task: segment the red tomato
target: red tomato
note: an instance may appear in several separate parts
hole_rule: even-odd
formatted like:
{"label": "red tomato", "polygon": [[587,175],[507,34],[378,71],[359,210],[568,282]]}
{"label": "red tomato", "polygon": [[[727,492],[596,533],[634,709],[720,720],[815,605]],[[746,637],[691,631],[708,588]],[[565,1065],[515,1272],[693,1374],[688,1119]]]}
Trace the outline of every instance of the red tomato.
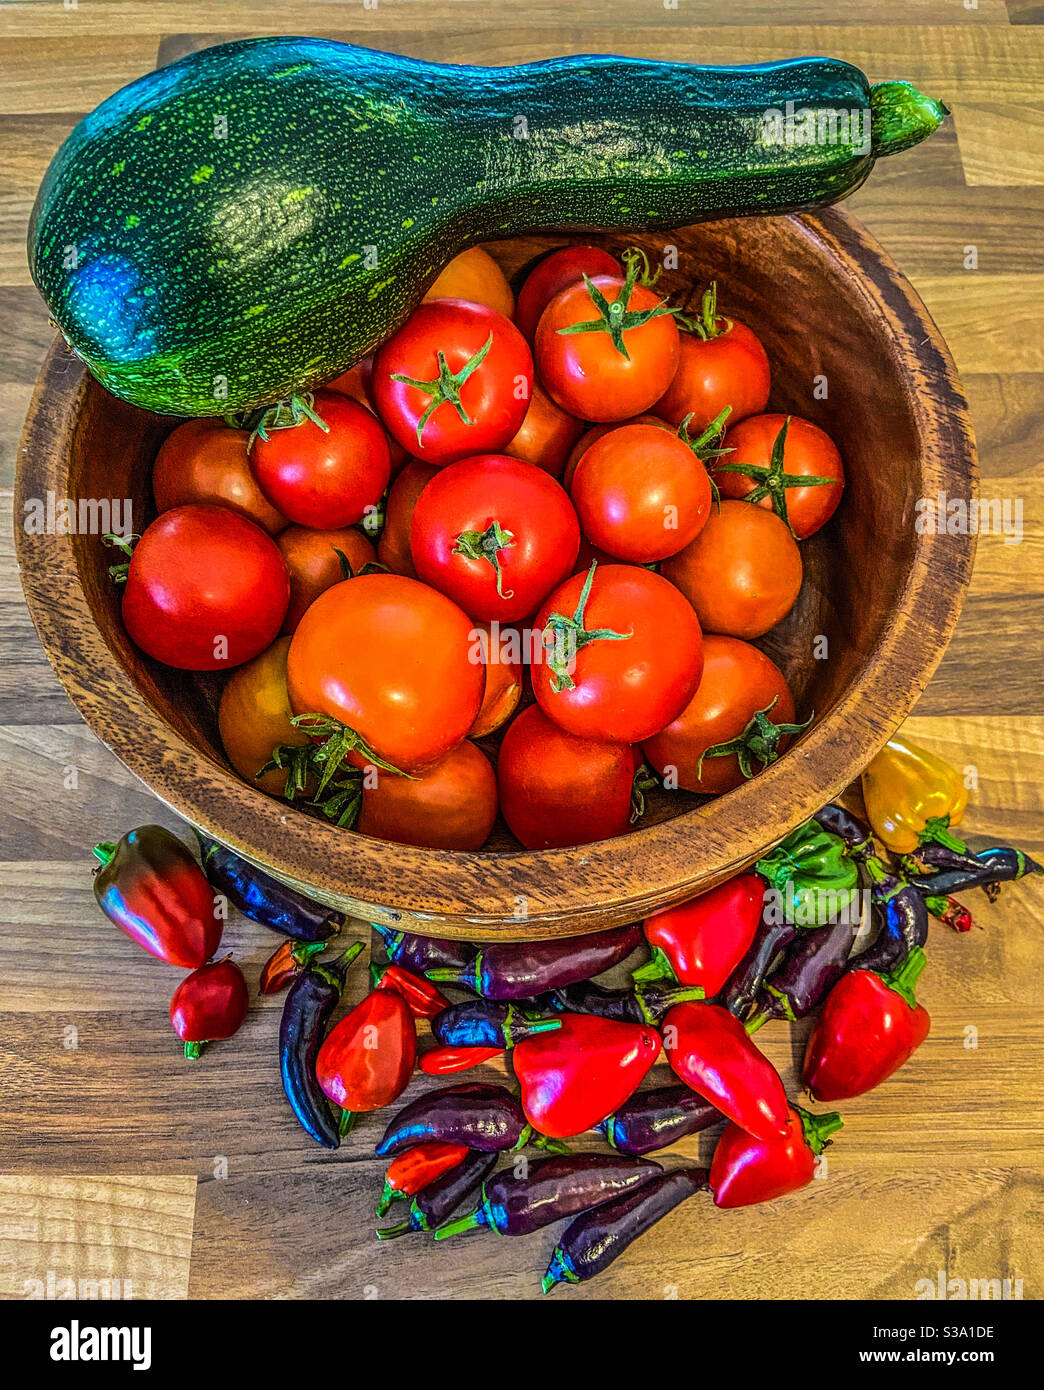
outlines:
{"label": "red tomato", "polygon": [[764,347],[752,331],[739,321],[717,316],[713,302],[705,301],[705,313],[702,320],[706,337],[684,332],[680,335],[680,355],[674,379],[652,409],[675,427],[691,414],[690,431],[697,434],[713,421],[725,407],[730,407],[729,423],[733,424],[765,409],[770,387],[770,366]]}
{"label": "red tomato", "polygon": [[545,602],[536,621],[545,638],[544,663],[532,669],[533,693],[546,714],[564,729],[584,738],[634,743],[651,736],[673,720],[685,708],[699,684],[702,662],[701,630],[692,607],[674,587],[658,575],[638,566],[607,565],[597,567],[592,576],[571,576]]}
{"label": "red tomato", "polygon": [[289,582],[286,567],[274,540],[252,522],[225,507],[211,504],[191,504],[162,513],[147,529],[131,555],[121,614],[129,636],[146,654],[170,666],[190,670],[225,670],[249,660],[268,647],[278,634],[288,604]]}
{"label": "red tomato", "polygon": [[422,490],[439,470],[430,465],[411,459],[391,486],[385,504],[385,522],[378,543],[378,561],[394,573],[413,578],[417,577],[410,549],[409,534],[414,508]]}
{"label": "red tomato", "polygon": [[[670,313],[653,314],[663,303],[651,289],[635,284],[630,274],[626,280],[616,276],[596,276],[589,283],[610,308],[601,310],[584,281],[562,291],[547,305],[536,330],[534,349],[539,378],[548,392],[564,410],[585,420],[622,421],[648,409],[663,394],[674,375],[678,360],[678,330]],[[614,341],[617,330],[610,331],[612,304],[623,301],[631,327],[625,324]],[[578,332],[570,331],[581,325],[593,325]]]}
{"label": "red tomato", "polygon": [[153,466],[152,485],[157,511],[162,512],[191,503],[215,503],[234,509],[274,536],[288,525],[288,521],[265,497],[251,471],[247,448],[250,435],[246,431],[230,428],[218,419],[189,420],[175,429],[161,445]]}
{"label": "red tomato", "polygon": [[522,636],[514,629],[504,629],[498,622],[495,632],[490,624],[476,624],[475,633],[481,634],[482,654],[485,670],[484,693],[481,708],[468,735],[473,738],[481,738],[500,728],[514,713],[521,697],[523,684],[523,657]]}
{"label": "red tomato", "polygon": [[368,773],[356,828],[363,834],[399,843],[446,850],[478,850],[490,835],[497,812],[496,777],[488,759],[473,743],[465,740],[423,771],[415,780],[376,770]]}
{"label": "red tomato", "polygon": [[[714,475],[722,496],[742,500],[757,489],[767,486],[768,492],[755,503],[778,513],[799,540],[809,537],[830,519],[842,498],[844,472],[841,457],[831,438],[815,424],[798,417],[770,414],[754,416],[729,429],[727,443],[734,452],[722,458]],[[837,481],[807,485],[789,481],[806,477],[826,478]],[[788,429],[780,450],[774,450],[785,424]],[[731,471],[738,467],[752,469],[750,475]]]}
{"label": "red tomato", "polygon": [[[703,638],[704,673],[695,695],[680,715],[659,733],[643,742],[644,756],[657,771],[683,790],[718,795],[742,784],[745,779],[736,753],[705,758],[700,769],[700,760],[709,748],[728,743],[742,735],[757,711],[764,711],[773,725],[794,723],[795,705],[785,677],[772,660],[755,647],[736,638],[708,633]],[[790,740],[786,733],[780,737],[777,752],[782,752]]]}
{"label": "red tomato", "polygon": [[529,706],[516,717],[504,736],[498,756],[497,771],[501,810],[510,829],[526,848],[534,849],[584,844],[624,834],[630,825],[634,759],[629,745],[576,737],[560,728],[536,706]]}
{"label": "red tomato", "polygon": [[797,599],[804,573],[799,548],[780,517],[749,504],[728,499],[712,512],[702,531],[688,547],[663,561],[660,573],[678,587],[693,606],[705,631],[745,638],[759,637],[784,618]]}
{"label": "red tomato", "polygon": [[556,478],[561,478],[567,457],[585,429],[583,423],[560,409],[534,379],[532,396],[523,425],[515,436],[503,449],[505,454],[536,465]]}
{"label": "red tomato", "polygon": [[622,422],[618,421],[606,422],[591,426],[580,438],[570,451],[565,464],[562,477],[562,484],[569,492],[573,477],[580,460],[591,445],[608,433],[626,425],[644,424],[656,426],[664,430],[671,429],[665,422],[655,415],[644,413]]}
{"label": "red tomato", "polygon": [[663,428],[641,424],[622,426],[594,442],[583,455],[574,474],[570,493],[584,534],[592,544],[621,559],[642,563],[660,560],[689,544],[705,525],[711,506],[711,486],[705,467],[685,443]]}
{"label": "red tomato", "polygon": [[292,526],[279,535],[277,542],[290,576],[290,601],[281,630],[283,634],[293,633],[306,610],[319,594],[345,578],[338,551],[344,556],[354,574],[377,559],[373,546],[362,532],[352,527],[322,530]]}
{"label": "red tomato", "polygon": [[344,527],[359,521],[368,507],[376,505],[386,489],[390,475],[390,459],[384,431],[372,413],[357,402],[334,391],[316,391],[312,407],[326,427],[325,431],[308,417],[287,428],[269,427],[266,439],[256,434],[251,451],[252,468],[265,495],[292,521],[310,527]]}
{"label": "red tomato", "polygon": [[510,622],[533,612],[550,591],[570,572],[579,544],[579,528],[573,507],[560,484],[536,466],[501,455],[484,455],[450,464],[426,485],[416,504],[410,530],[411,553],[419,578],[455,600],[473,619]]}
{"label": "red tomato", "polygon": [[187,1044],[186,1056],[197,1057],[201,1043],[229,1038],[237,1032],[246,1017],[249,1001],[247,985],[240,967],[229,958],[205,964],[183,979],[174,992],[170,1005],[170,1020],[176,1035]]}
{"label": "red tomato", "polygon": [[[372,356],[362,359],[351,368],[326,384],[324,389],[351,397],[377,417],[377,412],[372,389]],[[389,450],[391,478],[395,478],[405,465],[409,457],[408,451],[383,430]]]}
{"label": "red tomato", "polygon": [[526,278],[518,297],[515,320],[520,330],[528,340],[532,342],[540,316],[551,300],[564,289],[583,280],[585,274],[591,278],[602,275],[615,276],[620,275],[620,262],[605,250],[592,246],[576,245],[561,248],[548,254],[535,265]]}
{"label": "red tomato", "polygon": [[[337,721],[354,731],[374,754],[402,770],[411,772],[429,765],[465,738],[479,710],[484,686],[484,668],[480,659],[472,659],[472,624],[462,610],[449,599],[417,581],[395,575],[375,574],[357,577],[324,591],[307,610],[291,641],[287,667],[287,687],[295,713],[316,713]],[[348,760],[358,767],[372,761],[365,750],[353,750]]]}
{"label": "red tomato", "polygon": [[530,349],[516,327],[502,315],[487,307],[456,299],[439,299],[421,303],[401,329],[378,349],[374,362],[373,389],[380,417],[399,443],[422,461],[440,466],[467,456],[499,450],[513,439],[523,423],[532,392],[533,366]]}

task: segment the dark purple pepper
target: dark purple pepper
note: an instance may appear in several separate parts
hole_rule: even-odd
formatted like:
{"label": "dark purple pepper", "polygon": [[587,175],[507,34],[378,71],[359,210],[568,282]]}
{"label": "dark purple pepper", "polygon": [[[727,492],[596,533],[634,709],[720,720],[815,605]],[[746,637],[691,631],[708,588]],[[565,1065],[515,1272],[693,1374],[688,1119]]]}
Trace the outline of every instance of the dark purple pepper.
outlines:
{"label": "dark purple pepper", "polygon": [[[982,887],[991,898],[995,896],[1001,883],[1017,880],[1027,875],[1044,873],[1044,867],[1023,852],[1011,847],[997,847],[979,852],[972,857],[975,867],[953,866],[949,861],[961,858],[941,845],[926,844],[914,855],[905,857],[903,862],[906,878],[920,893],[934,897],[947,897],[970,888]],[[917,873],[917,864],[931,866],[940,865],[935,873]],[[935,854],[936,850],[946,850],[945,856]]]}
{"label": "dark purple pepper", "polygon": [[803,929],[791,923],[763,917],[751,945],[721,992],[719,1002],[737,1017],[743,1018],[753,1005],[763,983],[777,957]]}
{"label": "dark purple pepper", "polygon": [[839,804],[833,803],[825,805],[813,818],[824,830],[841,838],[850,856],[859,860],[875,853],[872,833],[869,826],[856,815]]}
{"label": "dark purple pepper", "polygon": [[430,1020],[432,1033],[441,1045],[452,1047],[493,1047],[510,1048],[528,1037],[561,1028],[561,1020],[542,1018],[537,1007],[525,1008],[516,1003],[478,998],[444,1009]]}
{"label": "dark purple pepper", "polygon": [[474,1150],[456,1167],[443,1174],[425,1187],[411,1199],[406,1219],[394,1226],[378,1229],[376,1233],[379,1239],[390,1239],[415,1231],[436,1231],[457,1208],[484,1180],[492,1171],[498,1160],[498,1153]]}
{"label": "dark purple pepper", "polygon": [[762,988],[753,1014],[745,1025],[751,1034],[772,1018],[793,1021],[805,1017],[819,1005],[848,968],[850,953],[859,925],[842,918],[838,921],[802,934],[787,953],[782,964]]}
{"label": "dark purple pepper", "polygon": [[502,943],[480,949],[473,961],[461,968],[428,970],[428,977],[434,981],[466,986],[485,998],[504,1000],[521,1000],[597,975],[624,960],[643,940],[641,923],[573,938],[523,943]]}
{"label": "dark purple pepper", "polygon": [[525,1235],[561,1219],[589,1210],[652,1179],[663,1172],[659,1163],[596,1153],[551,1157],[526,1165],[526,1171],[519,1176],[512,1167],[483,1182],[481,1200],[475,1210],[443,1227],[435,1237],[441,1239],[483,1227],[502,1235]]}
{"label": "dark purple pepper", "polygon": [[375,1150],[377,1156],[391,1156],[422,1142],[437,1141],[465,1145],[488,1153],[520,1148],[531,1140],[548,1144],[554,1142],[535,1135],[526,1120],[519,1099],[502,1086],[476,1083],[464,1083],[428,1092],[406,1106],[395,1116]]}
{"label": "dark purple pepper", "polygon": [[478,948],[468,943],[414,935],[373,923],[373,927],[381,937],[390,960],[404,969],[423,974],[434,968],[464,969],[474,958]]}
{"label": "dark purple pepper", "polygon": [[590,981],[583,981],[562,987],[552,992],[552,1008],[559,1012],[588,1014],[617,1021],[643,1023],[658,1026],[669,1009],[678,1003],[703,1000],[705,993],[701,986],[674,984],[662,980],[637,983],[633,989],[609,990]]}
{"label": "dark purple pepper", "polygon": [[675,1170],[654,1178],[649,1182],[575,1218],[560,1238],[542,1282],[543,1293],[547,1293],[559,1282],[578,1283],[602,1272],[634,1241],[683,1201],[708,1187],[708,1175],[705,1169],[691,1168]]}
{"label": "dark purple pepper", "polygon": [[875,914],[880,920],[879,930],[872,944],[852,961],[853,968],[866,969],[886,975],[896,969],[911,951],[924,945],[927,938],[929,918],[923,896],[901,876],[888,872],[881,861],[869,856],[863,863],[871,879],[871,902]]}
{"label": "dark purple pepper", "polygon": [[616,1111],[597,1126],[612,1148],[629,1155],[641,1155],[662,1149],[689,1135],[700,1132],[725,1118],[718,1110],[686,1085],[676,1085],[637,1092]]}
{"label": "dark purple pepper", "polygon": [[337,1149],[340,1143],[339,1127],[330,1105],[316,1078],[316,1060],[329,1020],[341,997],[349,965],[363,950],[363,943],[357,943],[337,959],[330,962],[312,962],[291,985],[285,1000],[280,1023],[279,1044],[280,1070],[284,1091],[297,1118],[307,1133],[323,1147]]}
{"label": "dark purple pepper", "polygon": [[344,915],[314,901],[265,873],[221,844],[206,837],[197,830],[196,836],[200,846],[202,869],[211,885],[224,895],[245,916],[293,939],[306,942],[322,941],[335,935],[344,923]]}

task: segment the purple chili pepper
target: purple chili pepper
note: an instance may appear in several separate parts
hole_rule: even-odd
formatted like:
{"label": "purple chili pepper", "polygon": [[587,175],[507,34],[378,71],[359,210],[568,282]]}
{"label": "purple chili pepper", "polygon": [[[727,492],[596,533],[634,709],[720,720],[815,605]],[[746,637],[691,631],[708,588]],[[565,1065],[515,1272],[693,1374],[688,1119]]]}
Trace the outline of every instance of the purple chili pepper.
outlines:
{"label": "purple chili pepper", "polygon": [[745,1024],[749,1034],[773,1018],[793,1021],[805,1017],[819,1005],[848,968],[850,952],[859,926],[842,918],[838,921],[802,934],[777,970],[766,983],[759,994],[755,1011]]}
{"label": "purple chili pepper", "polygon": [[528,1037],[562,1028],[560,1019],[542,1018],[533,1001],[527,1001],[534,1007],[524,1008],[513,1002],[476,998],[443,1010],[430,1020],[431,1031],[440,1045],[451,1047],[487,1047],[510,1048]]}
{"label": "purple chili pepper", "polygon": [[478,948],[468,943],[414,935],[373,923],[373,927],[381,936],[390,960],[405,969],[422,974],[433,968],[463,968],[474,959]]}
{"label": "purple chili pepper", "polygon": [[895,969],[913,949],[924,946],[928,932],[928,912],[922,895],[903,876],[889,873],[879,859],[868,856],[863,865],[871,879],[871,900],[875,912],[882,920],[877,936],[870,946],[852,961],[853,968],[866,969],[885,974]]}
{"label": "purple chili pepper", "polygon": [[719,1002],[737,1017],[743,1018],[753,1005],[763,982],[776,959],[803,929],[787,922],[763,917],[749,948],[722,990]]}
{"label": "purple chili pepper", "polygon": [[461,967],[428,969],[426,973],[432,981],[466,986],[485,998],[501,1000],[526,999],[597,975],[624,960],[643,940],[641,923],[635,924],[578,937],[529,943],[502,943],[480,949],[472,961]]}
{"label": "purple chili pepper", "polygon": [[667,1011],[677,1003],[703,1000],[706,994],[701,986],[684,985],[662,981],[638,982],[632,989],[611,990],[600,986],[591,981],[582,981],[553,990],[550,1007],[559,1012],[583,1013],[617,1021],[643,1023],[658,1026]]}
{"label": "purple chili pepper", "polygon": [[464,1145],[487,1153],[521,1148],[529,1141],[564,1152],[557,1142],[536,1135],[526,1120],[519,1099],[504,1087],[490,1084],[464,1083],[425,1093],[403,1108],[393,1119],[375,1150],[378,1157],[390,1156],[423,1142],[436,1141]]}
{"label": "purple chili pepper", "polygon": [[829,803],[812,817],[827,832],[837,835],[845,844],[848,854],[853,858],[862,859],[875,853],[872,833],[869,826],[851,811],[837,803]]}
{"label": "purple chili pepper", "polygon": [[412,1198],[406,1219],[392,1227],[378,1228],[376,1233],[379,1239],[390,1239],[415,1231],[432,1231],[441,1226],[467,1196],[477,1188],[492,1171],[498,1160],[497,1153],[474,1150],[458,1165],[434,1180]]}
{"label": "purple chili pepper", "polygon": [[703,1130],[725,1118],[718,1110],[686,1085],[676,1085],[637,1092],[616,1111],[595,1127],[601,1131],[612,1148],[626,1154],[641,1155],[664,1148],[689,1135]]}

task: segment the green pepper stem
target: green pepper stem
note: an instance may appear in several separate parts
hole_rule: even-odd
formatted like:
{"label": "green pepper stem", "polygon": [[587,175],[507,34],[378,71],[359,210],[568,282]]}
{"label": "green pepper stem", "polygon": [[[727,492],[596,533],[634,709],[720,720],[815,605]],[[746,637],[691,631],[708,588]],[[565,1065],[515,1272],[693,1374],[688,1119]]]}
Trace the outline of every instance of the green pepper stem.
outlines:
{"label": "green pepper stem", "polygon": [[900,994],[912,1009],[916,1007],[915,986],[927,963],[924,951],[919,947],[915,947],[897,967],[890,973],[879,976],[889,988]]}
{"label": "green pepper stem", "polygon": [[653,983],[663,980],[671,984],[679,984],[678,978],[669,958],[659,946],[651,946],[648,960],[630,974],[634,985]]}
{"label": "green pepper stem", "polygon": [[115,857],[117,845],[112,842],[102,842],[93,846],[92,852],[103,866],[107,866]]}
{"label": "green pepper stem", "polygon": [[338,1125],[338,1132],[340,1137],[343,1138],[351,1132],[358,1120],[358,1113],[351,1110],[342,1108],[339,1118]]}
{"label": "green pepper stem", "polygon": [[827,1145],[831,1135],[843,1127],[843,1121],[839,1112],[831,1112],[820,1115],[815,1115],[795,1105],[794,1109],[800,1118],[806,1144],[814,1155],[818,1156]]}
{"label": "green pepper stem", "polygon": [[488,1225],[484,1210],[480,1206],[470,1213],[437,1229],[434,1234],[436,1240],[444,1239]]}
{"label": "green pepper stem", "polygon": [[400,1200],[406,1200],[407,1194],[399,1189],[392,1187],[386,1180],[376,1208],[376,1216],[381,1217],[385,1216],[393,1202]]}
{"label": "green pepper stem", "polygon": [[198,1060],[201,1055],[203,1047],[207,1044],[201,1040],[199,1041],[186,1041],[184,1044],[184,1055],[187,1060]]}
{"label": "green pepper stem", "polygon": [[382,1240],[393,1239],[409,1233],[413,1229],[410,1220],[406,1220],[392,1227],[382,1228],[376,1230],[377,1239]]}

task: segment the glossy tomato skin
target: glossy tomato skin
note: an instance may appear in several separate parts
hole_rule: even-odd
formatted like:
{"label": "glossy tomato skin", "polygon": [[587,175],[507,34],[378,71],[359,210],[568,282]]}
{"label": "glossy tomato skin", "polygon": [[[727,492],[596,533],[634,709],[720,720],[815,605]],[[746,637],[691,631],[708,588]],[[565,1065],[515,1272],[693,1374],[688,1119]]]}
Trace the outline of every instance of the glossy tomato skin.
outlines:
{"label": "glossy tomato skin", "polygon": [[183,979],[175,991],[170,1004],[170,1020],[176,1035],[184,1042],[201,1042],[227,1039],[236,1033],[245,1019],[249,1002],[248,990],[241,968],[228,958],[205,964]]}
{"label": "glossy tomato skin", "polygon": [[[629,356],[624,356],[614,345],[608,332],[600,330],[563,334],[562,329],[599,319],[599,311],[583,281],[560,292],[548,305],[538,323],[533,347],[540,381],[562,409],[582,419],[597,421],[622,421],[649,409],[669,385],[678,363],[678,332],[673,316],[662,314],[622,334]],[[629,311],[648,311],[662,302],[652,290],[635,284],[626,305]],[[623,292],[624,282],[620,277],[598,276],[591,281],[612,304]]]}
{"label": "glossy tomato skin", "polygon": [[282,634],[293,633],[306,610],[319,594],[345,578],[337,551],[343,554],[355,575],[367,564],[377,560],[372,542],[357,528],[314,529],[294,525],[281,533],[277,542],[290,576],[290,601],[282,628]]}
{"label": "glossy tomato skin", "polygon": [[387,773],[370,774],[371,785],[364,786],[357,831],[375,838],[435,849],[469,851],[480,849],[492,830],[498,806],[496,776],[487,758],[475,744],[464,740],[412,780]]}
{"label": "glossy tomato skin", "polygon": [[569,454],[584,431],[584,423],[562,410],[534,379],[530,403],[522,426],[515,436],[502,450],[505,454],[536,465],[557,479],[561,478]]}
{"label": "glossy tomato skin", "polygon": [[224,506],[193,503],[161,514],[147,529],[133,551],[123,597],[122,616],[128,635],[146,654],[172,667],[190,670],[229,669],[251,659],[270,645],[280,629],[289,598],[289,582],[286,567],[274,540],[257,525]]}
{"label": "glossy tomato skin", "polygon": [[690,432],[698,433],[714,420],[726,406],[730,407],[729,426],[766,409],[770,387],[770,365],[762,343],[749,328],[734,319],[726,329],[727,320],[718,319],[719,336],[705,340],[694,334],[681,332],[677,370],[668,388],[651,409],[676,428],[691,413]]}
{"label": "glossy tomato skin", "polygon": [[539,261],[529,273],[519,293],[515,319],[520,330],[529,341],[533,340],[540,317],[550,301],[565,288],[582,282],[585,274],[591,278],[598,276],[619,276],[621,267],[616,258],[602,248],[575,244],[552,252]]}
{"label": "glossy tomato skin", "polygon": [[664,561],[660,573],[679,588],[696,610],[703,630],[748,639],[762,635],[785,617],[795,603],[802,583],[803,567],[798,546],[779,517],[752,504],[727,499],[712,512],[702,531],[689,546]]}
{"label": "glossy tomato skin", "polygon": [[589,447],[608,433],[624,426],[640,424],[651,425],[664,430],[670,429],[666,422],[651,413],[646,412],[624,421],[603,422],[592,426],[580,437],[570,451],[565,463],[562,476],[562,483],[568,492],[571,488],[572,479],[581,459]]}
{"label": "glossy tomato skin", "polygon": [[509,319],[513,317],[515,304],[514,297],[505,275],[491,255],[481,247],[475,246],[462,251],[446,265],[424,295],[424,301],[449,298],[463,300],[488,307]]}
{"label": "glossy tomato skin", "polygon": [[439,470],[433,466],[411,458],[391,486],[385,504],[385,523],[378,542],[377,556],[379,561],[394,573],[416,579],[417,575],[410,548],[410,528],[414,509],[421,492]]}
{"label": "glossy tomato skin", "polygon": [[[325,384],[324,390],[333,391],[357,401],[377,418],[377,413],[372,386],[373,356],[363,358],[347,371]],[[405,465],[410,456],[381,426],[389,450],[390,464],[390,475],[394,479]]]}
{"label": "glossy tomato skin", "polygon": [[174,429],[161,446],[153,466],[152,485],[157,510],[161,512],[192,503],[214,503],[229,507],[253,521],[270,535],[277,535],[290,523],[266,498],[251,471],[248,453],[249,433],[231,428],[216,419],[188,420]]}
{"label": "glossy tomato skin", "polygon": [[[645,568],[627,565],[597,566],[582,621],[586,630],[605,629],[626,635],[623,640],[597,639],[577,650],[571,677],[574,687],[556,691],[545,647],[545,661],[532,669],[533,693],[544,712],[563,729],[580,737],[632,744],[649,738],[678,716],[696,691],[702,671],[702,641],[700,625],[691,605],[673,585]],[[536,626],[543,631],[552,612],[572,616],[577,608],[586,576],[576,574],[564,582],[542,605]]]}
{"label": "glossy tomato skin", "polygon": [[[481,455],[448,465],[422,490],[414,510],[410,532],[411,553],[418,578],[450,596],[475,620],[511,622],[534,612],[544,598],[569,573],[579,547],[580,533],[575,511],[563,488],[539,467],[502,455]],[[500,593],[495,566],[488,560],[459,553],[458,538],[465,534],[483,534],[495,523],[513,539],[495,553],[500,569]]]}
{"label": "glossy tomato skin", "polygon": [[511,831],[527,849],[535,849],[584,844],[621,835],[629,829],[635,761],[632,749],[626,744],[579,738],[564,731],[536,706],[529,706],[517,715],[504,736],[498,756],[497,773],[501,811]]}
{"label": "glossy tomato skin", "polygon": [[387,487],[390,475],[390,457],[385,433],[371,411],[357,401],[335,391],[323,390],[314,393],[313,409],[327,427],[326,431],[309,418],[287,428],[270,428],[267,438],[255,436],[251,450],[251,465],[265,496],[291,521],[309,527],[345,527],[361,520],[368,506],[376,505]]}
{"label": "glossy tomato skin", "polygon": [[293,726],[286,683],[286,668],[290,637],[279,638],[263,652],[233,672],[223,689],[218,710],[218,729],[226,755],[242,779],[271,795],[282,796],[286,789],[286,770],[274,769],[258,777],[259,770],[270,761],[273,749],[279,745],[306,746],[310,741],[309,736]]}
{"label": "glossy tomato skin", "polygon": [[[532,390],[533,362],[528,344],[511,321],[490,308],[458,299],[437,299],[422,303],[399,330],[379,348],[374,360],[373,389],[380,417],[394,438],[416,458],[439,467],[466,456],[497,451],[512,440],[523,424]],[[439,351],[452,374],[460,372],[491,339],[487,355],[460,386],[460,401],[467,423],[451,401],[442,401],[428,418],[419,437],[417,427],[432,400],[431,393],[392,379],[397,375],[428,383],[439,377]]]}
{"label": "glossy tomato skin", "polygon": [[[472,622],[449,598],[414,580],[388,573],[358,576],[326,590],[307,610],[291,641],[287,669],[288,692],[294,713],[319,713],[339,721],[356,731],[376,754],[403,771],[417,771],[436,760],[465,738],[481,706],[485,672],[481,659],[473,659]],[[367,758],[354,752],[350,761],[364,767]]]}
{"label": "glossy tomato skin", "polygon": [[640,424],[622,426],[598,439],[584,453],[572,478],[571,495],[583,533],[593,545],[620,559],[642,564],[667,558],[694,540],[706,522],[711,508],[711,486],[705,467],[682,440],[660,427]]}
{"label": "glossy tomato skin", "polygon": [[[662,731],[642,743],[645,756],[657,773],[670,776],[681,789],[704,794],[722,794],[745,782],[735,754],[705,759],[698,776],[699,759],[708,748],[735,739],[745,728],[755,713],[776,702],[768,716],[775,724],[796,722],[794,700],[782,672],[769,657],[748,643],[732,637],[708,633],[703,638],[703,675],[696,693],[681,714]],[[787,746],[789,735],[780,739],[780,750]]]}
{"label": "glossy tomato skin", "polygon": [[[837,484],[787,487],[785,498],[789,523],[797,540],[805,539],[823,526],[837,509],[843,493],[844,469],[840,454],[830,437],[815,424],[799,417],[776,414],[755,415],[728,430],[727,444],[733,451],[719,462],[731,464],[749,464],[768,469],[770,465],[775,441],[789,417],[789,423],[783,456],[784,470],[787,474],[837,478]],[[759,485],[757,481],[741,474],[719,472],[714,476],[722,496],[742,500]],[[772,510],[771,498],[765,497],[755,505]]]}

